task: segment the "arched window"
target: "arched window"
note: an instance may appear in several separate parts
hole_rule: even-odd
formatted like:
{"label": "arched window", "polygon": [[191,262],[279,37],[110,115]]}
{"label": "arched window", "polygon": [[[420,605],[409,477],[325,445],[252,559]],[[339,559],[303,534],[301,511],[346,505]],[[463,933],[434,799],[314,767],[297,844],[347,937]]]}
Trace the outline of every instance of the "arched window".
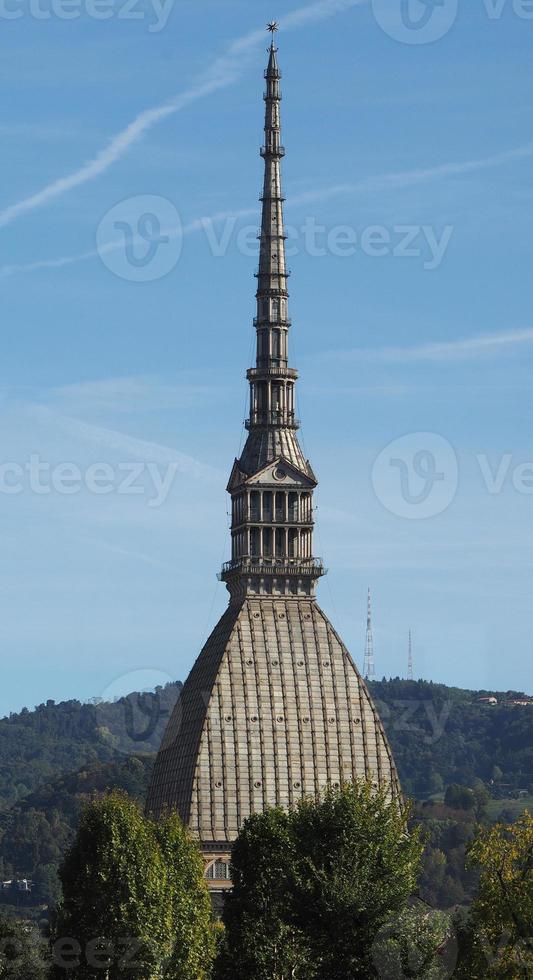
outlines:
{"label": "arched window", "polygon": [[231,880],[229,864],[223,860],[217,859],[209,866],[206,872],[206,878],[210,880]]}

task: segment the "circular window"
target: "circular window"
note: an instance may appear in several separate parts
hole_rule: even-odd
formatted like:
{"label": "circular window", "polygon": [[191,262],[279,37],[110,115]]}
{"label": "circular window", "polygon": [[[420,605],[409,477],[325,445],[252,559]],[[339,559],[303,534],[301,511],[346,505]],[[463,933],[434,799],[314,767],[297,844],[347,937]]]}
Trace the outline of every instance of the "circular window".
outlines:
{"label": "circular window", "polygon": [[259,619],[260,617],[260,613],[257,612],[253,614],[253,618],[255,619]]}
{"label": "circular window", "polygon": [[304,619],[306,620],[310,620],[311,618],[311,614],[307,613],[304,615]]}
{"label": "circular window", "polygon": [[285,613],[280,613],[279,615],[279,619],[282,620],[284,620],[286,618]]}
{"label": "circular window", "polygon": [[275,480],[280,481],[284,481],[287,476],[286,470],[282,467],[278,465],[273,472],[273,476]]}
{"label": "circular window", "polygon": [[252,716],[250,720],[251,720],[252,723],[257,723],[258,719],[257,716]]}
{"label": "circular window", "polygon": [[248,659],[247,658],[246,663],[248,666],[252,666],[253,665],[253,661],[252,659]]}
{"label": "circular window", "polygon": [[303,722],[306,724],[308,724],[310,722],[310,718],[307,716],[303,718]]}
{"label": "circular window", "polygon": [[277,667],[279,665],[279,661],[277,659],[273,659],[271,662],[271,663],[273,667]]}
{"label": "circular window", "polygon": [[294,788],[298,789],[301,788],[301,783],[298,781],[294,783]]}
{"label": "circular window", "polygon": [[225,717],[225,721],[227,722],[231,722],[232,720],[232,715],[226,715]]}
{"label": "circular window", "polygon": [[323,662],[323,666],[325,667],[329,667],[330,665],[330,661],[328,660],[324,660]]}
{"label": "circular window", "polygon": [[335,723],[335,719],[332,717],[330,717],[329,720],[329,724],[332,725]]}
{"label": "circular window", "polygon": [[361,719],[358,718],[357,720],[356,718],[354,723],[357,725],[360,725],[361,723]]}
{"label": "circular window", "polygon": [[255,787],[257,788],[261,788],[262,784],[261,781],[256,781],[254,784]]}
{"label": "circular window", "polygon": [[297,662],[298,667],[304,667],[304,662],[305,661],[301,660]]}
{"label": "circular window", "polygon": [[277,717],[277,722],[279,723],[283,723],[284,719],[284,717],[280,715],[280,716]]}
{"label": "circular window", "polygon": [[222,783],[221,781],[216,781],[215,786],[217,788],[221,788],[223,784]]}

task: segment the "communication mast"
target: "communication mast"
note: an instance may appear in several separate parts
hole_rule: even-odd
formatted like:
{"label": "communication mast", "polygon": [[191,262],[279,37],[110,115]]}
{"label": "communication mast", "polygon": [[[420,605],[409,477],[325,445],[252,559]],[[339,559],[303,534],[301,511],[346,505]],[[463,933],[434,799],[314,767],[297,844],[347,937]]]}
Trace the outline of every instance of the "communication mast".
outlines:
{"label": "communication mast", "polygon": [[369,587],[367,602],[367,622],[365,648],[363,673],[365,680],[375,681],[375,670],[372,619],[371,594]]}

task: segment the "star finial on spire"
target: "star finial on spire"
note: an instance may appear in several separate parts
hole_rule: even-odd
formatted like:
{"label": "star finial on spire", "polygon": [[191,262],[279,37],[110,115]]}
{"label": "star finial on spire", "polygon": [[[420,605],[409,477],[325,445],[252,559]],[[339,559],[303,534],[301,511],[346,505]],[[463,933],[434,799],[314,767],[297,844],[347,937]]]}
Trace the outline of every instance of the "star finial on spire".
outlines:
{"label": "star finial on spire", "polygon": [[[267,24],[267,29],[272,35],[279,30],[279,23],[276,21],[272,21]],[[273,41],[273,36],[272,39]]]}

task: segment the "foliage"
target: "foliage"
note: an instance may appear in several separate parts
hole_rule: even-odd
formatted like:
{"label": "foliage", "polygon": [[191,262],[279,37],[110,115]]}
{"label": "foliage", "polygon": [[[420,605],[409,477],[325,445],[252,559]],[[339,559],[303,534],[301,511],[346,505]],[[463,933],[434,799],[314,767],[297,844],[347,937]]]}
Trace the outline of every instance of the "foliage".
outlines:
{"label": "foliage", "polygon": [[[181,688],[178,683],[157,689],[153,694],[133,694],[114,703],[49,702],[0,720],[0,878],[27,877],[34,879],[34,889],[29,899],[34,904],[54,904],[58,898],[57,868],[73,840],[80,813],[93,794],[117,787],[143,802],[161,734]],[[416,816],[426,831],[422,878],[422,897],[444,909],[471,901],[476,885],[476,871],[464,867],[466,845],[472,839],[477,819],[518,816],[528,801],[519,799],[519,790],[533,790],[533,708],[493,707],[477,703],[478,693],[421,682],[411,682],[395,679],[370,685],[394,750],[405,793],[427,803],[417,807]],[[465,810],[453,798],[458,786],[468,806],[475,795],[475,807]],[[0,901],[14,902],[12,894],[3,892]],[[15,899],[20,906],[27,900],[19,895]],[[491,798],[486,806],[488,788]]]}
{"label": "foliage", "polygon": [[[503,702],[517,696],[518,692],[474,692],[423,681],[410,682],[396,678],[370,684],[370,689],[388,735],[406,795],[419,799],[425,799],[453,783],[473,789],[476,779],[490,786],[493,794],[503,797],[526,790],[533,794],[533,707],[509,707]],[[488,693],[495,693],[499,703],[493,706],[479,703],[477,698]]]}
{"label": "foliage", "polygon": [[470,980],[489,980],[516,980],[533,976],[533,948],[532,939],[533,917],[533,818],[528,812],[511,825],[497,825],[478,834],[469,851],[469,860],[481,869],[478,892],[472,908],[461,975]]}
{"label": "foliage", "polygon": [[57,872],[66,851],[73,841],[80,816],[84,807],[94,796],[115,788],[126,792],[141,804],[144,800],[153,766],[153,756],[123,758],[106,764],[95,763],[74,774],[62,777],[54,783],[46,784],[4,815],[3,827],[0,831],[0,876],[4,879],[14,877],[27,877],[33,880],[33,891],[31,897],[33,903],[56,904],[60,896],[60,885]]}
{"label": "foliage", "polygon": [[217,976],[222,980],[236,980],[253,977],[257,980],[306,980],[314,975],[310,967],[310,950],[305,933],[297,925],[295,882],[297,851],[294,830],[294,817],[277,808],[273,808],[252,816],[245,823],[233,848],[232,861],[233,895],[226,901],[224,916],[226,932],[222,951],[217,962]]}
{"label": "foliage", "polygon": [[164,861],[168,895],[167,906],[171,914],[171,928],[173,940],[173,948],[165,973],[167,980],[206,980],[211,974],[211,967],[215,953],[215,938],[212,926],[212,907],[204,876],[204,863],[198,848],[176,813],[171,813],[161,823],[154,825],[156,838]]}
{"label": "foliage", "polygon": [[144,817],[138,805],[124,794],[114,793],[92,803],[83,813],[76,839],[60,870],[65,900],[59,909],[53,940],[55,975],[62,977],[70,956],[75,962],[76,976],[85,979],[100,977],[104,968],[109,980],[128,980],[133,974],[141,980],[203,980],[208,977],[213,951],[208,896],[200,857],[192,841],[175,815],[158,826]]}
{"label": "foliage", "polygon": [[466,866],[466,854],[468,846],[474,837],[478,825],[474,811],[455,811],[443,805],[435,804],[417,804],[414,809],[414,820],[420,827],[424,847],[419,884],[419,896],[433,908],[449,909],[454,906],[469,904],[473,897],[477,883],[477,874],[475,870]]}
{"label": "foliage", "polygon": [[172,921],[164,863],[153,828],[144,818],[137,804],[124,795],[112,794],[87,806],[82,816],[77,836],[60,870],[64,899],[60,907],[54,935],[55,961],[58,965],[57,977],[65,973],[59,962],[64,944],[75,942],[81,966],[76,971],[79,977],[97,977],[105,964],[110,978],[125,977],[132,972],[132,959],[141,966],[137,975],[144,980],[161,976],[160,962],[169,957],[172,947],[171,935]]}
{"label": "foliage", "polygon": [[0,720],[0,810],[13,806],[43,785],[56,780],[63,775],[74,772],[98,762],[106,763],[125,755],[157,752],[163,732],[182,685],[177,683],[161,687],[150,693],[134,693],[111,703],[97,701],[87,704],[74,700],[57,704],[51,700],[30,711],[25,708],[20,712]]}
{"label": "foliage", "polygon": [[46,980],[49,973],[49,963],[48,944],[41,936],[38,929],[33,925],[24,921],[9,918],[4,914],[0,914],[0,980]]}
{"label": "foliage", "polygon": [[252,817],[246,823],[236,843],[232,857],[234,890],[228,901],[224,915],[227,931],[227,942],[221,975],[235,980],[315,977],[319,980],[347,980],[375,975],[372,966],[372,942],[378,930],[405,903],[415,886],[421,849],[416,834],[407,834],[407,815],[367,782],[327,791],[318,801],[304,800],[288,815],[276,810]]}
{"label": "foliage", "polygon": [[373,963],[380,980],[419,980],[449,980],[455,967],[457,952],[454,925],[449,915],[432,909],[420,902],[415,902],[405,907],[379,930],[374,941],[372,953]]}

